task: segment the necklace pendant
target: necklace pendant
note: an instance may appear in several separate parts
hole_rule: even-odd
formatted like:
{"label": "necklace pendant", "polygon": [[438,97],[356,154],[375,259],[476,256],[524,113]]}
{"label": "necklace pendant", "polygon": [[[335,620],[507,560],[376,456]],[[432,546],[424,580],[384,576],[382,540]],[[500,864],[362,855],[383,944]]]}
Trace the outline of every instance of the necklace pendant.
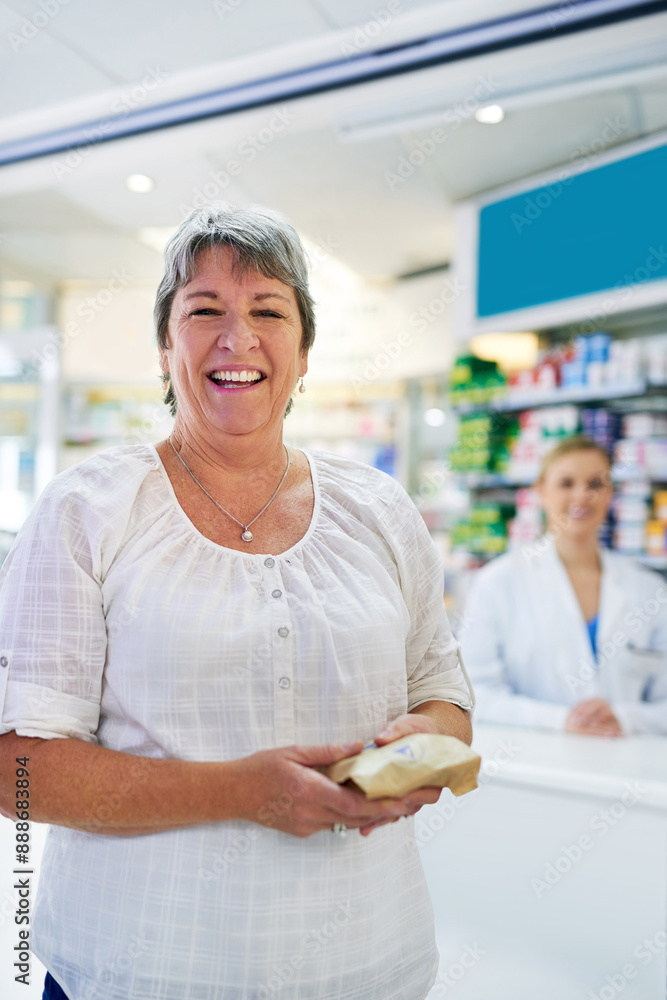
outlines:
{"label": "necklace pendant", "polygon": [[248,543],[252,541],[254,536],[250,530],[246,529],[241,533],[241,538],[244,542],[248,542]]}

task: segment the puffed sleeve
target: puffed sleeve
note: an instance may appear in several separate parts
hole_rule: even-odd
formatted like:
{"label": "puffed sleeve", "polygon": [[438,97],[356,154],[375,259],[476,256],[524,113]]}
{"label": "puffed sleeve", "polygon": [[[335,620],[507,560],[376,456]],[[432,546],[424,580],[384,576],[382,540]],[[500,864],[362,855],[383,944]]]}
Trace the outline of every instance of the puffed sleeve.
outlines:
{"label": "puffed sleeve", "polygon": [[67,488],[73,477],[63,474],[48,486],[21,530],[0,575],[0,734],[13,730],[19,735],[46,738],[76,737],[93,743],[98,725],[102,677],[106,652],[106,631],[100,583],[100,555],[91,542],[99,533],[94,512],[85,490]]}
{"label": "puffed sleeve", "polygon": [[393,484],[394,490],[391,499],[391,515],[387,515],[387,532],[392,538],[403,596],[410,614],[410,629],[406,645],[409,711],[428,700],[449,701],[471,712],[474,706],[472,690],[461,668],[458,644],[451,630],[444,603],[444,575],[439,555],[419,511],[398,484]]}

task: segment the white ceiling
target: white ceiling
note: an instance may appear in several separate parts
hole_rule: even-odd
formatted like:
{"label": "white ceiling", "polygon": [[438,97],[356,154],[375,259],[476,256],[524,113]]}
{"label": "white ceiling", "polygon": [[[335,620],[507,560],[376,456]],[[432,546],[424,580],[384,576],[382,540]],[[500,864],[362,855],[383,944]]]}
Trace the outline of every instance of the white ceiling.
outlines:
{"label": "white ceiling", "polygon": [[[237,203],[258,202],[284,211],[313,243],[325,243],[347,265],[365,276],[393,276],[449,260],[453,251],[452,206],[457,200],[570,160],[599,137],[609,117],[617,123],[616,145],[667,127],[667,13],[285,104],[286,127],[250,161],[242,143],[274,120],[276,108],[266,108],[87,148],[81,158],[50,157],[0,169],[0,265],[5,271],[57,282],[70,278],[106,279],[114,268],[124,267],[136,279],[155,281],[161,257],[138,238],[140,229],[175,227],[199,190]],[[143,98],[145,105],[340,57],[342,44],[359,46],[359,27],[389,5],[381,0],[217,0],[220,16],[211,0],[70,0],[30,41],[10,43],[37,9],[33,0],[4,0],[0,5],[0,33],[8,40],[0,55],[0,87],[3,93],[2,132],[6,138],[43,132],[68,123],[100,120],[150,72],[165,79]],[[404,0],[380,34],[383,46],[537,5],[516,0]],[[441,121],[443,113],[471,95],[484,79],[508,112],[503,124],[483,126],[470,117],[447,130],[447,140],[405,181],[394,185],[386,176]],[[147,195],[130,194],[123,185],[126,175],[145,172],[155,179],[155,190]],[[242,171],[225,186],[211,179],[230,159],[240,162]]]}

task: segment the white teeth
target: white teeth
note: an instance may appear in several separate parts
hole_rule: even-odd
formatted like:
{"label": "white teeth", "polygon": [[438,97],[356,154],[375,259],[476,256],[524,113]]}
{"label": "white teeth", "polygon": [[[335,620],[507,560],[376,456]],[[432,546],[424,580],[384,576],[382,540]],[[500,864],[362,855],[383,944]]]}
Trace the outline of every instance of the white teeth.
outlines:
{"label": "white teeth", "polygon": [[254,382],[259,381],[262,377],[261,372],[254,370],[235,370],[231,371],[222,370],[211,373],[211,377],[222,382]]}

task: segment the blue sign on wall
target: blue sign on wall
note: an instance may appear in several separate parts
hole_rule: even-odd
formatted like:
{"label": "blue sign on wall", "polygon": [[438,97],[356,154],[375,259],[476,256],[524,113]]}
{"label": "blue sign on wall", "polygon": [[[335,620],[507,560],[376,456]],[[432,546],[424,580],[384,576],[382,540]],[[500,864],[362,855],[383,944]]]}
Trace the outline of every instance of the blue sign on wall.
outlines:
{"label": "blue sign on wall", "polygon": [[578,174],[564,167],[559,180],[487,206],[480,211],[477,308],[479,318],[605,290],[667,278],[667,146],[660,147]]}

